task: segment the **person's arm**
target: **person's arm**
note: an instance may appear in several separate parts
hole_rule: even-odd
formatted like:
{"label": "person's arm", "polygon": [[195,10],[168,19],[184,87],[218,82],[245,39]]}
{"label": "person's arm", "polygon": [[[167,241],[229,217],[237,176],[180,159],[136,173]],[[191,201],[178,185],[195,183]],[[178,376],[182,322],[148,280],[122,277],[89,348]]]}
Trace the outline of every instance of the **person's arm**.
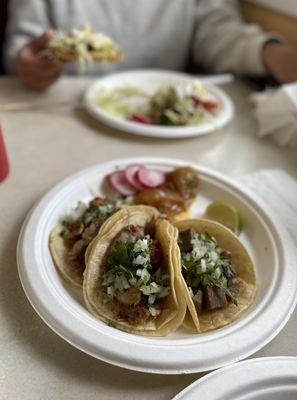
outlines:
{"label": "person's arm", "polygon": [[270,34],[262,32],[258,26],[253,24],[247,24],[242,20],[238,2],[235,0],[199,0],[197,8],[197,30],[194,42],[194,59],[205,67],[216,72],[221,72],[230,71],[236,74],[241,75],[259,76],[268,74],[267,67],[269,67],[269,62],[264,62],[263,55],[263,49],[265,44],[272,39],[281,42],[277,35]]}
{"label": "person's arm", "polygon": [[11,73],[17,73],[24,86],[33,90],[45,90],[58,79],[64,69],[64,65],[53,60],[44,59],[40,57],[40,51],[47,47],[53,33],[49,30],[45,31],[50,24],[47,12],[48,2],[41,0],[10,0],[9,9],[9,18],[7,34],[7,39],[5,45],[5,58],[7,70]]}

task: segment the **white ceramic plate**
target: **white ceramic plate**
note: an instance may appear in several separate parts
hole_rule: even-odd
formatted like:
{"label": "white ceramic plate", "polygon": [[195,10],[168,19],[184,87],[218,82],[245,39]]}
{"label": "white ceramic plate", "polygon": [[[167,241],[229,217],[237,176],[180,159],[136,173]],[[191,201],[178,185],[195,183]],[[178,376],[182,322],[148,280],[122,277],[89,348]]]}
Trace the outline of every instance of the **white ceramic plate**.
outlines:
{"label": "white ceramic plate", "polygon": [[268,357],[244,361],[221,369],[211,373],[195,382],[188,387],[171,400],[195,400],[199,399],[212,400],[297,400],[297,357]]}
{"label": "white ceramic plate", "polygon": [[226,124],[232,119],[234,112],[233,103],[227,94],[219,88],[210,84],[206,84],[207,89],[216,96],[219,102],[218,115],[208,122],[197,125],[177,127],[169,127],[157,125],[147,125],[128,121],[120,117],[113,116],[95,104],[95,100],[101,90],[110,90],[127,85],[131,85],[139,88],[149,93],[153,93],[162,85],[172,82],[190,82],[195,77],[182,73],[169,71],[153,70],[134,70],[136,71],[122,72],[109,75],[100,79],[91,86],[87,91],[85,95],[85,104],[86,108],[94,117],[107,125],[120,130],[138,135],[155,137],[170,138],[178,138],[202,135],[213,132]]}
{"label": "white ceramic plate", "polygon": [[[295,305],[297,284],[297,272],[292,244],[284,229],[266,210],[266,206],[246,191],[243,187],[217,172],[184,161],[150,158],[139,158],[114,161],[93,166],[70,177],[53,188],[33,209],[25,222],[20,235],[17,254],[19,274],[24,290],[32,305],[43,320],[59,335],[74,346],[95,357],[116,365],[131,369],[147,372],[167,374],[190,373],[218,368],[244,358],[258,350],[271,340],[283,327],[289,318]],[[202,334],[192,334],[182,329],[164,338],[143,337],[123,332],[108,326],[91,315],[85,308],[80,290],[64,283],[54,266],[48,247],[49,230],[80,200],[88,200],[94,196],[94,191],[98,189],[105,175],[118,167],[123,167],[131,163],[143,163],[167,171],[183,165],[190,165],[199,172],[201,184],[200,193],[192,209],[192,216],[201,215],[209,202],[218,199],[231,202],[237,207],[244,221],[244,229],[240,238],[250,252],[256,266],[259,279],[259,286],[254,304],[238,320],[227,326],[216,331]]]}

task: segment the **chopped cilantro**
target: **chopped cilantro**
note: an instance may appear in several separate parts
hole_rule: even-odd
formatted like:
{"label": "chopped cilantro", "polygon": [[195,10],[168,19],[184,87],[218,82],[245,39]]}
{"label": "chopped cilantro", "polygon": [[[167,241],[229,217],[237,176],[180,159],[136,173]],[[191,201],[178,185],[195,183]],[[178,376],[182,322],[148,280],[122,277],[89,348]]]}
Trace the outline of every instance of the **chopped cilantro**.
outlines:
{"label": "chopped cilantro", "polygon": [[196,288],[206,286],[213,287],[211,286],[216,286],[222,289],[232,302],[237,305],[237,301],[235,296],[228,286],[228,281],[224,274],[224,268],[232,264],[230,258],[219,251],[219,247],[215,239],[207,231],[202,233],[196,233],[191,241],[193,248],[191,252],[182,252],[181,257],[183,273],[188,286],[192,288]]}

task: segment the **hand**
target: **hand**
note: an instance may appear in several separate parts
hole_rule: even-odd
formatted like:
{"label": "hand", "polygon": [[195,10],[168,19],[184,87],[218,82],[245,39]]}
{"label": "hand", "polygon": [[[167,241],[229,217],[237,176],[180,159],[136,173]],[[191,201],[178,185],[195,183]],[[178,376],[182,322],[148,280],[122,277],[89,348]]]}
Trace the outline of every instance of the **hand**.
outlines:
{"label": "hand", "polygon": [[41,57],[39,53],[48,46],[50,41],[53,36],[53,32],[50,30],[46,30],[43,35],[38,38],[33,40],[21,49],[16,58],[16,70],[22,82],[26,88],[39,91],[45,90],[55,82],[60,77],[66,65],[54,59],[52,60]]}
{"label": "hand", "polygon": [[290,82],[297,81],[297,47],[291,46],[286,44],[274,42],[269,42],[264,45],[262,52],[262,58],[264,63],[269,71],[273,76],[279,83],[286,83]]}

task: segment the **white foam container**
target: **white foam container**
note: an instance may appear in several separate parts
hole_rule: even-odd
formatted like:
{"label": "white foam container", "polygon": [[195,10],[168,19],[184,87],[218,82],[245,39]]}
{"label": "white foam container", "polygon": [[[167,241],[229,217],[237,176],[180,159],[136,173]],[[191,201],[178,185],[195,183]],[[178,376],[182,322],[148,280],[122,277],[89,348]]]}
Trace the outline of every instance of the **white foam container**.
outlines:
{"label": "white foam container", "polygon": [[171,400],[195,400],[199,399],[216,400],[297,400],[297,357],[264,357],[245,361],[217,370],[196,381]]}
{"label": "white foam container", "polygon": [[204,122],[198,125],[174,126],[148,125],[134,122],[112,115],[97,105],[96,104],[96,98],[101,90],[112,90],[121,87],[130,86],[137,87],[146,92],[152,94],[161,86],[166,85],[170,82],[175,83],[189,83],[196,77],[183,73],[164,70],[132,70],[130,71],[118,72],[101,78],[92,84],[85,94],[84,103],[87,110],[94,118],[113,128],[137,135],[164,138],[182,138],[202,135],[211,133],[224,126],[233,118],[234,112],[234,108],[233,103],[229,96],[220,88],[212,84],[205,82],[205,86],[209,92],[217,98],[219,105],[216,116],[209,121]]}
{"label": "white foam container", "polygon": [[[286,231],[265,204],[241,185],[213,170],[183,161],[158,158],[134,158],[99,164],[75,174],[57,185],[42,198],[29,214],[20,233],[17,254],[19,275],[25,292],[34,309],[50,328],[69,343],[94,357],[122,367],[145,372],[165,374],[184,374],[215,369],[243,359],[260,349],[277,335],[288,320],[295,306],[297,289],[297,274],[295,250]],[[254,303],[240,318],[227,326],[212,332],[200,334],[193,334],[181,329],[163,338],[144,337],[126,333],[108,326],[90,314],[84,305],[81,291],[65,283],[54,266],[48,247],[49,230],[80,200],[88,200],[94,196],[94,191],[98,191],[105,176],[116,168],[122,168],[131,163],[143,163],[165,171],[171,170],[179,166],[189,165],[198,170],[200,181],[200,192],[191,210],[193,216],[200,216],[209,202],[219,200],[231,202],[238,210],[244,222],[244,228],[240,238],[251,254],[257,270],[259,285]]]}

